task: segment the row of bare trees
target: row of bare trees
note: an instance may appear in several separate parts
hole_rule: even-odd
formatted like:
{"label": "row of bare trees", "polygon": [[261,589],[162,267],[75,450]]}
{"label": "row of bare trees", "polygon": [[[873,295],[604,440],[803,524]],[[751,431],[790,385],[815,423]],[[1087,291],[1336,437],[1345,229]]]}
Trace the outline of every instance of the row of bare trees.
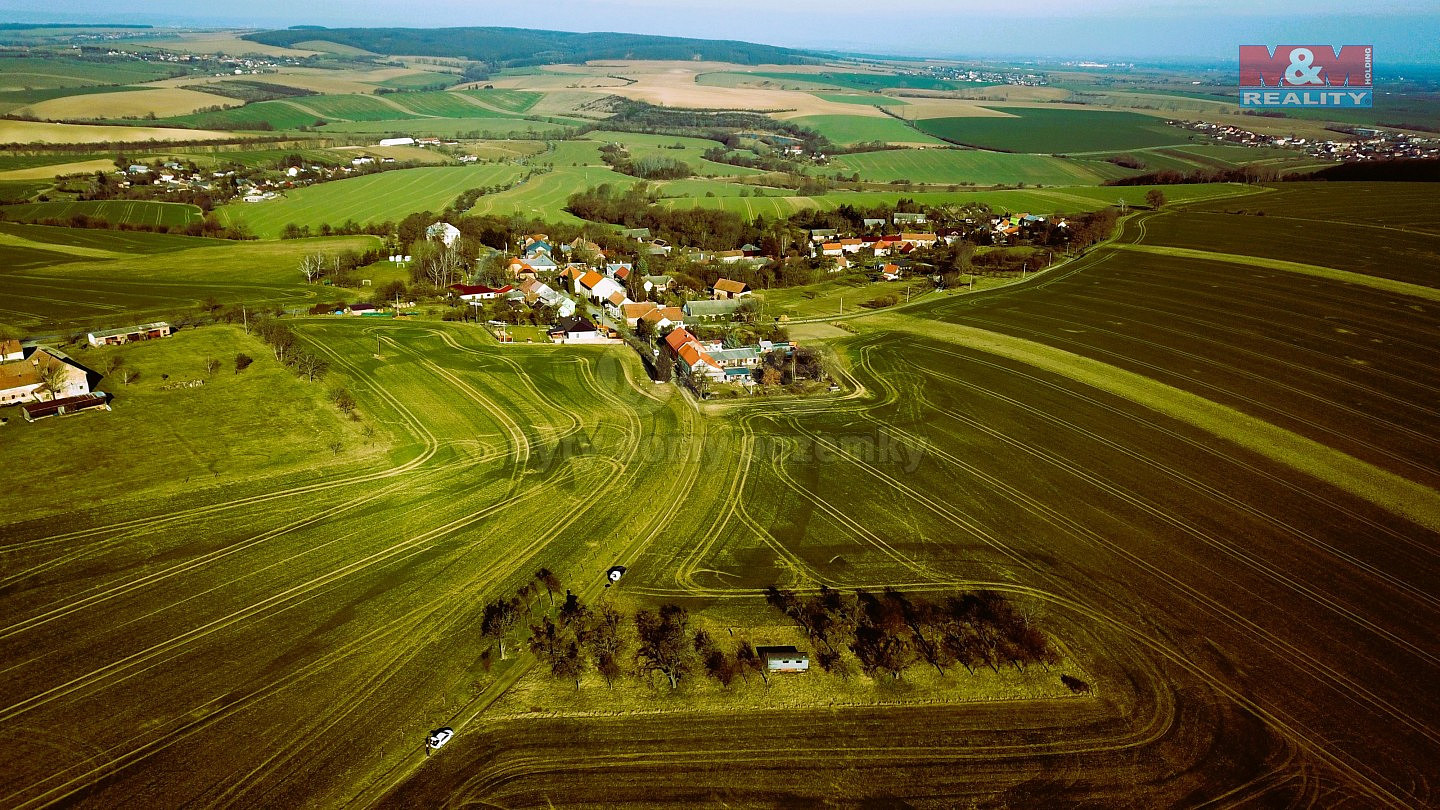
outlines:
{"label": "row of bare trees", "polygon": [[771,586],[766,592],[766,602],[796,622],[808,634],[816,649],[816,664],[826,671],[847,675],[849,665],[845,653],[850,653],[864,674],[874,677],[884,673],[896,679],[909,667],[922,661],[941,673],[958,663],[971,673],[983,665],[997,671],[1002,664],[1021,669],[1034,662],[1046,667],[1060,659],[1045,633],[1004,595],[994,591],[965,593],[934,600],[924,595],[907,595],[888,587],[880,596],[858,589],[852,596],[822,586],[817,594],[805,595]]}
{"label": "row of bare trees", "polygon": [[301,376],[312,382],[321,379],[329,369],[328,364],[323,358],[305,348],[288,325],[278,320],[266,318],[256,324],[255,330],[258,335],[271,349],[277,361],[292,368]]}

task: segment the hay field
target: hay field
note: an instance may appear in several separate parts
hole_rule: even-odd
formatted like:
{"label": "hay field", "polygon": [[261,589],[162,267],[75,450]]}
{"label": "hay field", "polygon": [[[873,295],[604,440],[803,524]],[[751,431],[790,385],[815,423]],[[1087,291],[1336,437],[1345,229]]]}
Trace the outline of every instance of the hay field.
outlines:
{"label": "hay field", "polygon": [[0,119],[0,143],[30,144],[34,143],[57,144],[80,144],[116,142],[219,140],[234,139],[233,133],[201,129],[186,129],[144,126],[110,126],[75,124],[60,124]]}
{"label": "hay field", "polygon": [[142,118],[151,114],[158,117],[168,117],[186,115],[200,109],[216,106],[236,105],[237,101],[225,97],[186,89],[169,88],[82,95],[52,99],[24,107],[19,112],[46,119],[83,120],[126,118]]}

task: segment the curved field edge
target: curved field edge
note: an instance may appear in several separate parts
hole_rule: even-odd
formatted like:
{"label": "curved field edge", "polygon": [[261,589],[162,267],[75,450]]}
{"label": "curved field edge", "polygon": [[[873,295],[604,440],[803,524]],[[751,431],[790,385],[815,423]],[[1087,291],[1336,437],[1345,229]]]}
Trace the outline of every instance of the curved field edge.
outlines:
{"label": "curved field edge", "polygon": [[1440,302],[1440,289],[1329,267],[1244,255],[1165,246],[1117,243],[1112,248],[1129,251],[1277,270],[1365,286],[1387,292]]}
{"label": "curved field edge", "polygon": [[868,319],[867,325],[966,346],[1055,373],[1127,399],[1184,422],[1355,495],[1428,529],[1440,531],[1440,493],[1403,477],[1252,416],[1132,372],[1042,344],[973,327],[934,321],[922,321],[887,314]]}

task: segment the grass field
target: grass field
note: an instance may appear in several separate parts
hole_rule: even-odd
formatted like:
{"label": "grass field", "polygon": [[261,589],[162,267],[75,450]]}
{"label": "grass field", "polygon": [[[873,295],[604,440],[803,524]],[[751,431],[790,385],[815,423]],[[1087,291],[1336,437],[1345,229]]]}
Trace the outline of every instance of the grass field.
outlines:
{"label": "grass field", "polygon": [[794,73],[765,71],[756,71],[740,74],[786,82],[798,82],[813,83],[854,90],[877,90],[894,88],[903,89],[948,90],[975,85],[924,76],[914,76],[845,72]]}
{"label": "grass field", "polygon": [[923,132],[918,131],[893,118],[882,117],[832,115],[812,115],[792,119],[793,123],[812,128],[834,143],[844,145],[874,141],[898,143],[919,143],[941,145],[941,141]]}
{"label": "grass field", "polygon": [[1244,205],[1225,205],[1220,202],[1194,206],[1195,210],[1208,211],[1244,210],[1300,219],[1360,224],[1440,233],[1440,219],[1435,208],[1433,183],[1415,183],[1315,182],[1281,184]]}
{"label": "grass field", "polygon": [[245,224],[256,234],[266,238],[276,238],[286,224],[309,225],[313,228],[326,223],[337,225],[350,221],[362,224],[403,218],[406,214],[426,210],[439,211],[466,190],[510,182],[523,174],[518,167],[506,165],[454,166],[396,170],[320,184],[290,191],[281,199],[257,203],[233,203],[217,209],[217,215],[227,224]]}
{"label": "grass field", "polygon": [[1027,108],[1011,108],[1002,110],[1014,117],[979,116],[926,119],[916,122],[922,130],[955,143],[987,149],[1019,153],[1069,154],[1184,144],[1192,138],[1191,134],[1177,128],[1167,126],[1154,117],[1128,112],[1075,109]]}
{"label": "grass field", "polygon": [[903,149],[836,156],[830,164],[843,172],[858,172],[863,180],[881,182],[904,180],[917,183],[955,184],[968,183],[981,185],[1004,184],[1056,185],[1097,184],[1105,180],[1135,173],[1102,161],[1065,159],[1044,155],[1014,154],[974,150],[942,149]]}
{"label": "grass field", "polygon": [[207,112],[173,117],[168,121],[175,124],[213,129],[228,129],[247,130],[260,129],[262,125],[276,130],[291,129],[314,125],[319,117],[314,113],[299,108],[286,101],[266,101],[230,108],[216,112]]}
{"label": "grass field", "polygon": [[210,297],[223,303],[247,303],[258,310],[279,307],[307,308],[318,299],[339,300],[348,294],[336,288],[305,284],[297,270],[299,259],[309,253],[359,252],[379,245],[377,238],[366,236],[321,238],[271,242],[234,242],[167,235],[25,227],[0,224],[0,282],[7,292],[0,304],[0,321],[35,335],[80,328],[109,328],[194,313],[198,305]]}
{"label": "grass field", "polygon": [[498,194],[482,196],[469,212],[478,215],[506,215],[514,213],[556,221],[578,222],[581,221],[563,209],[570,195],[587,188],[607,184],[617,187],[627,187],[641,181],[637,178],[617,173],[605,166],[586,166],[574,167],[557,164],[555,171],[539,175],[518,187]]}
{"label": "grass field", "polygon": [[93,61],[59,57],[20,56],[4,58],[0,63],[0,89],[12,89],[16,90],[73,87],[92,85],[121,85],[148,82],[182,72],[173,66],[160,63],[129,60],[115,60]]}
{"label": "grass field", "polygon": [[64,124],[4,119],[0,121],[0,144],[100,144],[116,142],[132,143],[147,142],[228,140],[234,139],[234,134],[203,129],[188,129],[179,127]]}
{"label": "grass field", "polygon": [[327,133],[357,133],[372,134],[378,137],[394,134],[404,136],[469,137],[473,136],[485,139],[501,139],[521,133],[558,133],[567,129],[563,125],[517,118],[493,117],[483,115],[479,117],[457,118],[413,118],[402,120],[388,120],[357,122],[342,122],[329,124],[322,129]]}
{"label": "grass field", "polygon": [[180,88],[140,89],[123,92],[69,96],[38,102],[21,108],[15,112],[47,120],[95,120],[129,118],[144,118],[149,115],[165,118],[187,115],[197,110],[217,105],[229,105],[237,102],[222,96]]}
{"label": "grass field", "polygon": [[45,219],[65,219],[80,214],[118,224],[184,226],[201,219],[202,213],[198,207],[189,204],[134,200],[107,200],[103,201],[56,201],[28,203],[0,208],[0,219],[16,222],[33,222]]}

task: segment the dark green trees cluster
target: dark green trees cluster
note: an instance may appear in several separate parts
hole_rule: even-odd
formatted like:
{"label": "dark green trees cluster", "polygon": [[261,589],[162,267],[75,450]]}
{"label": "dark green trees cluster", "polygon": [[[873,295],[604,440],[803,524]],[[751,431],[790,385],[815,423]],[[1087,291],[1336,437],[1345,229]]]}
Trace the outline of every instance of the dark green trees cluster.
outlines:
{"label": "dark green trees cluster", "polygon": [[796,622],[808,635],[815,647],[817,665],[828,672],[847,673],[849,653],[865,675],[898,678],[909,667],[923,662],[941,672],[958,664],[971,673],[986,665],[997,672],[1002,665],[1022,669],[1033,663],[1047,666],[1060,660],[1045,633],[1003,595],[992,590],[966,593],[937,600],[921,595],[907,595],[890,588],[878,595],[859,589],[851,596],[823,586],[815,595],[802,595],[772,586],[766,592],[767,603]]}

